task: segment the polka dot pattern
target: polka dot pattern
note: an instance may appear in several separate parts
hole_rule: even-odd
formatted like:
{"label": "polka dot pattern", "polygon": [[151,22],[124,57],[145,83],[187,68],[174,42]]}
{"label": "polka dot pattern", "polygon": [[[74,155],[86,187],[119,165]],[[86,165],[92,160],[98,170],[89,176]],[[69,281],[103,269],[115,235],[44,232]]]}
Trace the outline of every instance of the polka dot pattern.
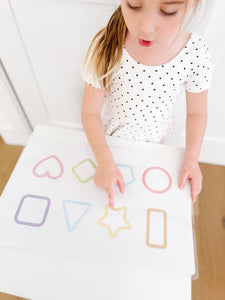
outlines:
{"label": "polka dot pattern", "polygon": [[[174,112],[176,103],[183,89],[193,93],[200,92],[208,88],[210,84],[211,66],[211,61],[209,49],[207,43],[195,34],[192,33],[191,37],[186,45],[177,56],[165,64],[156,66],[150,66],[142,64],[137,61],[130,56],[124,46],[120,67],[113,75],[112,84],[112,95],[106,94],[104,108],[102,114],[102,120],[106,134],[120,137],[136,141],[149,141],[155,143],[163,143],[170,138],[174,130],[175,120]],[[86,81],[91,84],[99,88],[92,80]]]}

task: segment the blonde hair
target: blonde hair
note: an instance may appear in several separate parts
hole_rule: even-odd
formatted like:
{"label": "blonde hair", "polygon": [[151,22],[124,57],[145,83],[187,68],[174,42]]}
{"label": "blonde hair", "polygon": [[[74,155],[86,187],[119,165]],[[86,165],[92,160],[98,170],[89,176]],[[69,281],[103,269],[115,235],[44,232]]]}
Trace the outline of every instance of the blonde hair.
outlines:
{"label": "blonde hair", "polygon": [[[111,93],[111,84],[113,72],[119,67],[120,62],[125,38],[127,30],[120,5],[113,14],[110,19],[107,25],[96,34],[92,40],[85,57],[82,66],[82,71],[84,74],[91,69],[93,77],[97,79],[102,89],[106,89],[107,92]],[[181,29],[186,13],[188,5],[189,0],[185,0],[185,9],[184,16],[179,29],[178,34]],[[194,10],[191,17],[193,17],[195,13],[198,4],[200,0],[194,0]]]}

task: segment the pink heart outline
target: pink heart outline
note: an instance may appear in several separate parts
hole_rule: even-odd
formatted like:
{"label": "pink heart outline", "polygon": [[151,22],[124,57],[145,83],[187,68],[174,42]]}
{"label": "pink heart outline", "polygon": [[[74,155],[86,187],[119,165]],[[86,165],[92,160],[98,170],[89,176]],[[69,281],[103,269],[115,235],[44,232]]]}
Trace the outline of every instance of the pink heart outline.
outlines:
{"label": "pink heart outline", "polygon": [[[56,155],[52,155],[50,156],[49,156],[45,158],[40,161],[34,166],[33,170],[32,170],[34,175],[37,177],[42,177],[46,176],[50,178],[51,179],[57,179],[62,176],[64,170],[63,166],[61,162]],[[59,175],[55,176],[51,176],[50,172],[48,171],[50,170],[46,171],[44,174],[39,174],[36,172],[36,168],[45,161],[49,159],[52,159],[50,158],[54,158],[60,166],[61,171],[60,171]]]}

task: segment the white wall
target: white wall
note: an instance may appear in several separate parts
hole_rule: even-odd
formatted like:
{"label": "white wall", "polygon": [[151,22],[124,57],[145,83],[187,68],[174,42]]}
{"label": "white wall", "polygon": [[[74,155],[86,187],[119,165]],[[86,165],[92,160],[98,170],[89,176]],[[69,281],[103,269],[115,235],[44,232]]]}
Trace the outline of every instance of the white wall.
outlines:
{"label": "white wall", "polygon": [[[225,56],[225,37],[224,33],[225,23],[225,19],[222,12],[225,11],[225,2],[220,0],[215,1],[211,0],[207,1],[202,1],[204,5],[200,9],[201,18],[195,20],[192,26],[193,29],[207,40],[210,46],[213,64],[213,74],[211,86],[209,90],[208,103],[208,123],[205,138],[200,156],[200,161],[210,163],[225,165],[225,120],[224,116],[225,112],[225,95],[224,82]],[[185,106],[181,106],[179,112],[182,112],[179,117],[178,128],[180,134],[181,128],[185,128],[185,115],[186,111]],[[185,138],[184,133],[184,129],[182,129],[183,133],[179,135],[176,141],[176,145],[184,145]]]}

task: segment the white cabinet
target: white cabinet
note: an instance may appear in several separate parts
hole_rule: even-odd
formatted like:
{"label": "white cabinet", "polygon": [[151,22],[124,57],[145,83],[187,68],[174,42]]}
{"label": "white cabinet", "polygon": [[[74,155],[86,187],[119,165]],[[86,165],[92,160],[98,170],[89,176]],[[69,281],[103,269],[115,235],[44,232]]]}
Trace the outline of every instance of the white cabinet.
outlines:
{"label": "white cabinet", "polygon": [[29,137],[32,131],[29,122],[26,118],[26,116],[23,111],[13,87],[10,83],[9,78],[7,78],[6,73],[1,63],[0,66],[0,122],[1,134],[6,143],[12,144],[16,144],[21,143],[25,144]]}
{"label": "white cabinet", "polygon": [[[8,60],[15,56],[17,46],[13,44],[12,49],[9,44],[9,40],[12,36],[7,35],[5,48],[6,48],[3,59],[6,59],[6,68],[14,77],[15,69],[20,73],[20,78],[15,78],[14,83],[23,77],[23,82],[18,83],[24,87],[20,94],[21,101],[33,126],[39,123],[47,123],[66,126],[67,127],[76,127],[80,125],[80,112],[83,89],[83,82],[81,76],[81,64],[88,46],[95,33],[103,27],[116,6],[113,1],[107,1],[104,5],[102,1],[95,3],[83,1],[43,0],[13,0],[9,2],[5,0],[5,10],[10,9],[17,34],[23,49],[24,55],[17,55],[17,63],[13,66],[9,65]],[[32,83],[36,87],[35,96],[29,95],[25,95],[26,91]],[[25,74],[23,64],[29,65],[30,75]],[[33,108],[28,109],[32,102]],[[19,64],[18,60],[24,60]]]}
{"label": "white cabinet", "polygon": [[[39,123],[57,125],[72,128],[81,128],[81,122],[80,115],[84,84],[81,77],[81,64],[91,40],[96,33],[105,25],[120,1],[116,0],[88,0],[84,1],[66,0],[0,0],[0,33],[1,37],[0,56],[1,60],[19,99],[25,118],[33,129]],[[225,41],[222,33],[225,23],[222,13],[225,8],[225,3],[221,1],[210,1],[208,10],[198,31],[206,37],[211,46],[215,69],[213,81],[209,96],[209,121],[205,140],[200,159],[205,162],[225,164],[223,154],[225,150],[225,135],[224,100],[225,94],[222,81],[223,69],[225,62]],[[184,145],[184,120],[185,102],[181,106],[179,122],[180,134],[177,140],[177,144]],[[2,133],[2,125],[0,121],[0,133]],[[216,156],[214,152],[215,147],[218,152]],[[8,115],[9,120],[13,115]],[[21,138],[21,144],[25,140]]]}

